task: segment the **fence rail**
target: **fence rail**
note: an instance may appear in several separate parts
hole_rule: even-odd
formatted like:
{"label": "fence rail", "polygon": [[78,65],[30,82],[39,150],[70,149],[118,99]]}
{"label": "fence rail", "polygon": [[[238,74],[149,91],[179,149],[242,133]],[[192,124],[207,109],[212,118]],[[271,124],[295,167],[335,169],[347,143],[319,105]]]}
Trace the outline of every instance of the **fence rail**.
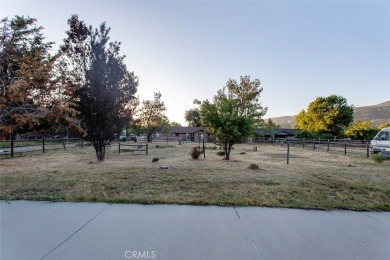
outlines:
{"label": "fence rail", "polygon": [[370,155],[370,142],[366,140],[360,140],[338,139],[317,139],[295,138],[260,138],[256,137],[251,139],[248,143],[252,144],[269,144],[274,145],[287,146],[287,164],[289,164],[290,147],[294,147],[296,146],[308,149],[319,150],[334,151],[342,152],[346,155],[348,153],[360,154],[365,155],[368,159]]}
{"label": "fence rail", "polygon": [[8,156],[13,157],[16,155],[21,155],[25,153],[40,152],[44,153],[49,150],[57,150],[61,149],[66,150],[67,148],[80,147],[82,148],[84,144],[84,140],[77,138],[69,138],[65,139],[47,139],[25,140],[18,140],[0,141],[0,157],[6,157]]}
{"label": "fence rail", "polygon": [[[119,143],[118,146],[118,154],[120,154],[121,150],[124,151],[130,151],[128,152],[137,151],[142,151],[146,152],[146,155],[148,155],[148,143],[144,144],[131,144],[133,145],[127,144],[123,144]],[[126,148],[127,147],[137,147],[136,149]]]}

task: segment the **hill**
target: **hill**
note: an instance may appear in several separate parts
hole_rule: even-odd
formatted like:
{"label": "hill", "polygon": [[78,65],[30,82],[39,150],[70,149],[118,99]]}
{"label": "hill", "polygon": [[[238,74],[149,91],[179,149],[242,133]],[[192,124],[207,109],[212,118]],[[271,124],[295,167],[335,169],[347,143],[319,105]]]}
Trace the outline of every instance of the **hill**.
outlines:
{"label": "hill", "polygon": [[377,105],[361,107],[356,107],[354,113],[354,121],[372,121],[374,125],[378,126],[379,125],[385,122],[389,122],[390,120],[390,101],[386,101],[388,102],[381,103]]}
{"label": "hill", "polygon": [[[377,126],[385,122],[390,122],[390,100],[382,103],[375,105],[359,107],[355,107],[354,114],[354,122],[359,121],[372,121],[373,125]],[[280,117],[271,118],[275,123],[279,124],[283,128],[292,128],[296,123],[295,116],[284,116]]]}

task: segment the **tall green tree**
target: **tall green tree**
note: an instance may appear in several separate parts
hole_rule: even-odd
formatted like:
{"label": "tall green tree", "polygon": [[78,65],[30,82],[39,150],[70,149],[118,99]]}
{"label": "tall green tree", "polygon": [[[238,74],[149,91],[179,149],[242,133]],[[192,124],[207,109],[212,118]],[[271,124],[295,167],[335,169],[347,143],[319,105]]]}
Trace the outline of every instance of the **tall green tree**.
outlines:
{"label": "tall green tree", "polygon": [[307,111],[303,110],[296,116],[297,128],[307,131],[313,131],[318,132],[324,134],[335,136],[341,136],[344,128],[348,127],[353,120],[354,106],[352,105],[348,105],[346,98],[340,96],[332,95],[327,97],[319,97],[309,104]]}
{"label": "tall green tree", "polygon": [[271,136],[275,136],[273,134],[275,129],[277,129],[281,128],[281,126],[273,121],[271,120],[273,119],[269,118],[268,121],[263,124],[260,128],[267,130],[268,130]]}
{"label": "tall green tree", "polygon": [[157,132],[160,131],[164,132],[169,124],[169,121],[165,114],[166,109],[165,105],[161,98],[162,94],[159,92],[155,92],[153,100],[144,100],[140,109],[137,117],[136,124],[140,130],[140,132],[147,134],[147,141],[150,142],[152,141],[152,135]]}
{"label": "tall green tree", "polygon": [[105,158],[105,148],[124,128],[130,120],[131,115],[131,102],[137,90],[138,83],[138,79],[133,72],[129,72],[124,62],[125,56],[120,55],[120,42],[109,42],[109,36],[110,28],[107,28],[105,23],[102,23],[99,28],[94,29],[92,26],[87,26],[84,21],[79,20],[78,15],[73,15],[68,21],[70,29],[66,32],[68,37],[64,41],[62,50],[65,55],[64,62],[68,62],[68,68],[72,79],[78,87],[75,93],[77,97],[80,114],[80,122],[85,134],[84,138],[90,142],[95,149],[97,160],[102,162]]}
{"label": "tall green tree", "polygon": [[[199,107],[195,107],[197,108],[192,108],[188,110],[185,111],[184,117],[189,126],[194,127],[201,127],[202,125],[200,111]],[[201,105],[201,101],[200,101],[196,99],[193,102],[193,104],[198,106]]]}
{"label": "tall green tree", "polygon": [[201,119],[200,112],[199,108],[192,108],[190,109],[185,111],[185,113],[184,117],[189,126],[194,127],[200,127],[201,125]]}
{"label": "tall green tree", "polygon": [[243,141],[254,133],[254,127],[262,124],[262,119],[267,109],[263,108],[259,100],[262,90],[259,79],[251,81],[249,76],[240,77],[240,83],[230,78],[223,90],[219,90],[217,94],[214,98],[213,102],[203,101],[200,108],[200,112],[203,124],[207,129],[218,141],[222,145],[225,152],[225,159],[229,161],[232,146]]}

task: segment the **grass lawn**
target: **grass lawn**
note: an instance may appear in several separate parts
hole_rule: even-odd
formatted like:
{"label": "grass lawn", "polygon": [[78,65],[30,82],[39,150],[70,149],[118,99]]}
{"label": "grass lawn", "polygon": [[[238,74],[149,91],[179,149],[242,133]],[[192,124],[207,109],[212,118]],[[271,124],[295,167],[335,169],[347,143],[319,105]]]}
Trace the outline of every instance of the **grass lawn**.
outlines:
{"label": "grass lawn", "polygon": [[[116,145],[109,149],[106,160],[101,163],[97,162],[92,148],[88,148],[33,154],[22,157],[0,160],[0,199],[5,200],[19,199],[61,201],[94,201],[153,204],[158,203],[213,205],[241,205],[299,208],[372,210],[390,210],[390,161],[386,161],[382,164],[375,163],[370,159],[365,158],[364,150],[358,153],[328,152],[324,149],[316,150],[298,147],[291,147],[290,165],[286,165],[286,146],[258,144],[258,151],[253,151],[253,145],[236,145],[229,162],[216,155],[216,150],[206,149],[206,159],[201,158],[197,160],[191,158],[190,151],[193,144],[179,145],[175,144],[165,148],[156,148],[154,144],[150,144],[149,156],[138,152],[122,152],[118,155]],[[259,164],[259,170],[252,170],[247,167],[252,163]],[[151,162],[154,157],[160,158],[159,162]],[[160,169],[160,166],[168,166],[168,169]]]}

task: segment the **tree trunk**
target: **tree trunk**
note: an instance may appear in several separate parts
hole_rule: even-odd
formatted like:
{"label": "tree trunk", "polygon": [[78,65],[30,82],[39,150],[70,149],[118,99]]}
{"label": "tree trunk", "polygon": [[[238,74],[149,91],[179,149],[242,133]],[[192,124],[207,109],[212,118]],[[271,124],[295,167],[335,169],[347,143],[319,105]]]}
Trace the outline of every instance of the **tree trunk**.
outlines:
{"label": "tree trunk", "polygon": [[96,155],[98,162],[100,162],[104,161],[105,157],[105,145],[101,143],[100,143],[95,146]]}
{"label": "tree trunk", "polygon": [[14,136],[11,136],[11,158],[15,157],[14,156],[14,138],[15,140]]}
{"label": "tree trunk", "polygon": [[147,136],[147,142],[151,143],[152,141],[152,133],[148,133]]}
{"label": "tree trunk", "polygon": [[229,160],[228,147],[228,143],[224,143],[223,147],[225,155],[225,160]]}
{"label": "tree trunk", "polygon": [[225,158],[226,160],[230,160],[230,154],[233,144],[230,144],[230,143],[226,145],[225,148]]}

